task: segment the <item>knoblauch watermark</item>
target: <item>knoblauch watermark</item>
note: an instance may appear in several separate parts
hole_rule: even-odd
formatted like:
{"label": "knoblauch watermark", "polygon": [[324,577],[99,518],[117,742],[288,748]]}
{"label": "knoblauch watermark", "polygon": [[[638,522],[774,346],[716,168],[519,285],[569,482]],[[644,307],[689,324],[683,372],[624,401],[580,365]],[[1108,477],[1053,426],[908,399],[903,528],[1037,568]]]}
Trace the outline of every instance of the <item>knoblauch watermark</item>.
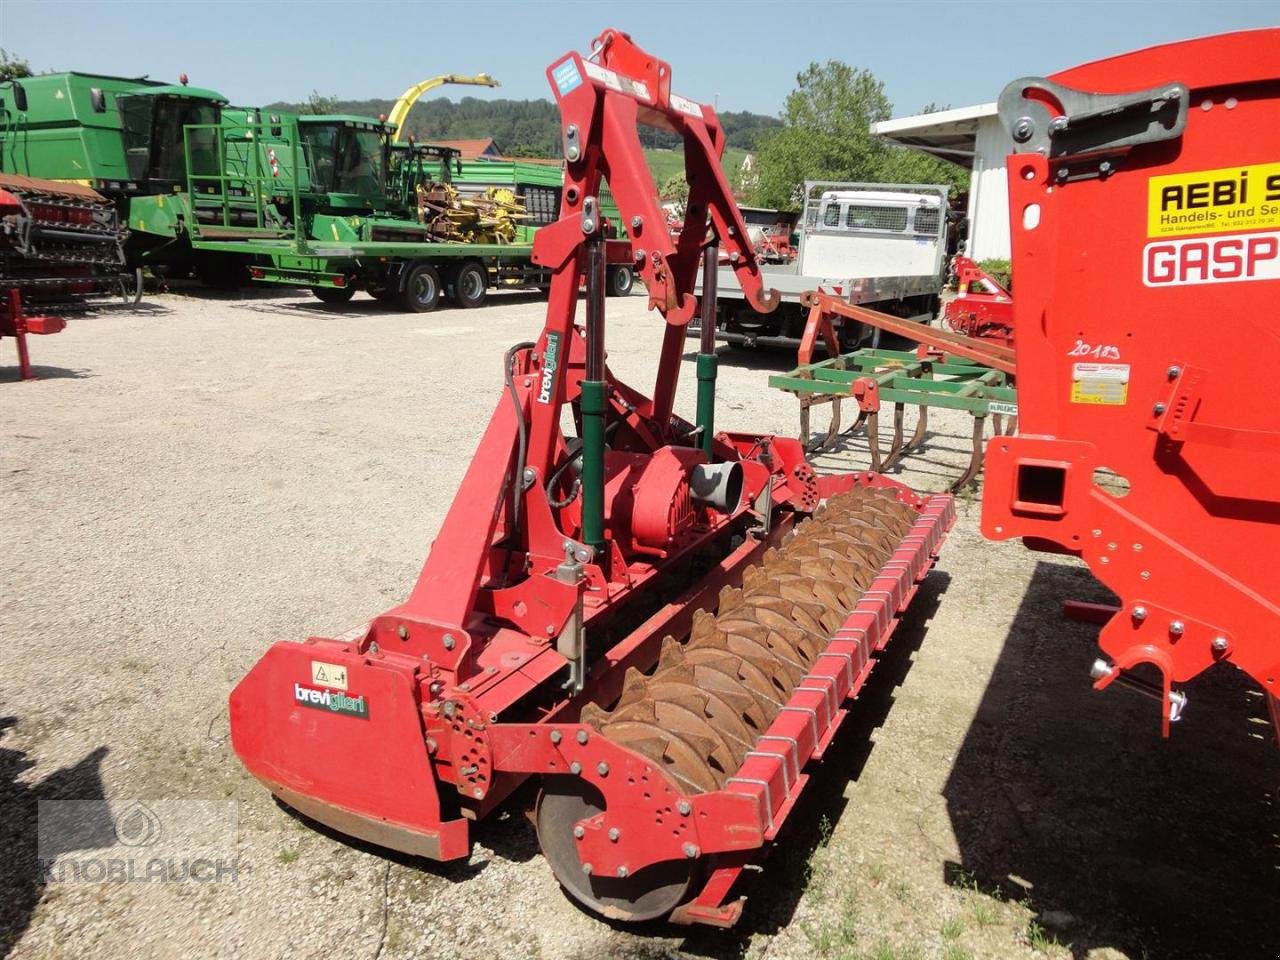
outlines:
{"label": "knoblauch watermark", "polygon": [[114,883],[118,884],[185,883],[194,884],[237,883],[241,876],[236,849],[238,806],[231,801],[134,799],[114,802],[102,800],[41,800],[38,806],[37,855],[41,879],[47,883]]}

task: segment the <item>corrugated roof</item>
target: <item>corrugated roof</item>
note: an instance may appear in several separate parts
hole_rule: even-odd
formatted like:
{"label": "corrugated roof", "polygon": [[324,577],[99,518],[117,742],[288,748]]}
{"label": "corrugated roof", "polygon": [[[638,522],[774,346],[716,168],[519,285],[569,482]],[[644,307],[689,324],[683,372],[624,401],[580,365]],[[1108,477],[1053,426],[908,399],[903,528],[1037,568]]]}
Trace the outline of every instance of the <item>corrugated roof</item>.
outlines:
{"label": "corrugated roof", "polygon": [[930,153],[965,167],[969,166],[974,153],[978,125],[984,118],[997,116],[997,104],[987,103],[877,122],[871,125],[871,133],[903,146]]}

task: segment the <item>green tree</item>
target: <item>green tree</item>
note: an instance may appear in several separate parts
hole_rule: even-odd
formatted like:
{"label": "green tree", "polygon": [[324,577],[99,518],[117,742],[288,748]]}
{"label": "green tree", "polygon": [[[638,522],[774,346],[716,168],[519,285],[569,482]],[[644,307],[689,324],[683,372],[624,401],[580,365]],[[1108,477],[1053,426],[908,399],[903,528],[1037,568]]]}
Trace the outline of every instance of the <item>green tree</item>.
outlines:
{"label": "green tree", "polygon": [[682,171],[669,177],[659,187],[659,196],[664,201],[677,201],[682,207],[688,201],[689,188]]}
{"label": "green tree", "polygon": [[19,58],[0,47],[0,82],[32,76],[32,72],[27,61]]}
{"label": "green tree", "polygon": [[331,115],[337,113],[337,99],[332,96],[322,96],[314,89],[301,112],[313,115]]}
{"label": "green tree", "polygon": [[967,183],[967,171],[923,154],[893,146],[870,134],[871,123],[889,118],[893,111],[882,84],[869,70],[855,68],[840,61],[828,61],[824,64],[812,63],[797,78],[797,85],[785,102],[782,128],[763,133],[755,167],[757,181],[752,201],[764,206],[795,209],[801,204],[804,180],[837,180],[910,183]]}

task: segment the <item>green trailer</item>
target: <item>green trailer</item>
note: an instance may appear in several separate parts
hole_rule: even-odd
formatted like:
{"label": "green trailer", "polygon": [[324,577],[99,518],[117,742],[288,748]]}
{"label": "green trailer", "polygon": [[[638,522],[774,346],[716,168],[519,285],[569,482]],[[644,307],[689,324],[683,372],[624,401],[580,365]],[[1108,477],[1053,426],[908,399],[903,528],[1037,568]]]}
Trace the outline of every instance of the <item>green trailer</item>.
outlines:
{"label": "green trailer", "polygon": [[[339,304],[363,289],[382,302],[415,312],[430,311],[446,293],[459,307],[479,307],[496,284],[545,285],[546,272],[532,264],[532,234],[536,224],[523,228],[514,243],[489,244],[440,242],[406,208],[406,163],[440,163],[442,176],[456,171],[447,152],[415,152],[411,146],[391,144],[389,124],[355,116],[255,116],[249,113],[229,115],[219,123],[187,127],[188,150],[215,138],[215,173],[200,173],[192,162],[189,190],[211,214],[192,226],[192,245],[199,251],[253,258],[249,274],[258,281],[308,287],[322,301]],[[630,292],[633,277],[628,244],[612,244],[611,288],[616,295]],[[560,185],[560,170],[553,165],[519,164],[538,168],[540,183]]]}

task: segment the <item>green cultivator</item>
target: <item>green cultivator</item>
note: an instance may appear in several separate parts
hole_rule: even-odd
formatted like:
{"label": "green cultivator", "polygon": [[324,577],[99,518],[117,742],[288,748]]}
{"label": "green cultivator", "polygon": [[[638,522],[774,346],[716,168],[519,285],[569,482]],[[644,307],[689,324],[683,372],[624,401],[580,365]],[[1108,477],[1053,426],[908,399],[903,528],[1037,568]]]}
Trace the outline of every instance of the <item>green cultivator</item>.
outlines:
{"label": "green cultivator", "polygon": [[[812,454],[831,449],[840,439],[864,428],[871,455],[870,470],[881,471],[890,468],[906,453],[921,446],[927,434],[929,407],[968,411],[973,417],[973,447],[967,468],[950,489],[957,490],[972,482],[981,470],[984,439],[988,417],[996,435],[1014,433],[1017,421],[1017,397],[1008,374],[978,362],[922,348],[918,351],[865,349],[798,366],[795,370],[769,378],[770,385],[796,395],[800,401],[800,439]],[[830,404],[831,422],[822,437],[813,440],[810,425],[812,407]],[[893,404],[893,435],[887,451],[881,449],[881,407]],[[842,431],[843,403],[847,398],[857,404],[857,416],[850,427]],[[916,426],[908,439],[904,428],[905,410],[909,405],[917,408]]]}

